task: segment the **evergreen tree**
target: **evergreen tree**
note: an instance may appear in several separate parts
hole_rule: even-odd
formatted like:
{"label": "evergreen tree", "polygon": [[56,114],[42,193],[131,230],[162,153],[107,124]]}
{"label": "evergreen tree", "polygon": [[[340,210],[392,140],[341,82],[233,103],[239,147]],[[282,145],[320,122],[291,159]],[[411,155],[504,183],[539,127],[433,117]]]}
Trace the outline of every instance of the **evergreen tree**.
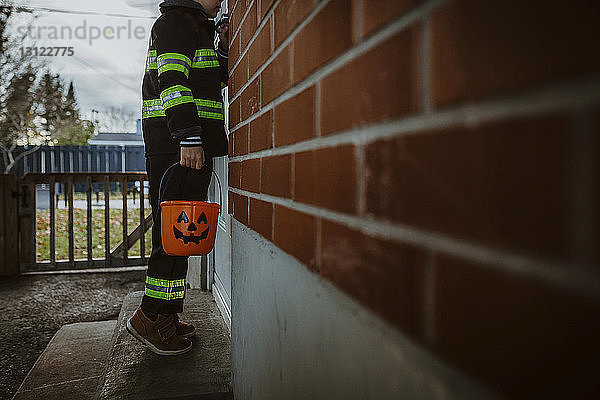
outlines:
{"label": "evergreen tree", "polygon": [[71,81],[63,105],[63,118],[66,119],[76,120],[79,119],[79,112],[77,102],[75,97],[75,93],[73,81]]}
{"label": "evergreen tree", "polygon": [[64,116],[63,105],[65,96],[63,90],[63,85],[59,75],[53,75],[46,71],[41,79],[36,92],[38,114],[42,117],[43,121],[41,125],[45,135],[50,136],[54,134],[56,129],[62,122]]}
{"label": "evergreen tree", "polygon": [[52,135],[56,144],[61,145],[85,145],[93,137],[94,131],[94,125],[89,121],[84,121],[79,118],[80,114],[75,95],[75,91],[73,82],[71,82],[62,102],[58,113],[60,117],[55,124]]}
{"label": "evergreen tree", "polygon": [[33,127],[33,122],[35,118],[34,101],[34,93],[35,73],[31,67],[28,67],[23,75],[14,76],[9,85],[7,91],[3,109],[4,113],[3,118],[3,122],[0,126],[0,142],[6,146],[13,143],[24,134],[30,134]]}
{"label": "evergreen tree", "polygon": [[[14,11],[11,0],[0,0],[0,150],[4,163],[4,172],[8,173],[19,159],[36,151],[43,144],[87,144],[94,132],[94,125],[89,121],[81,120],[73,82],[66,88],[59,74],[52,74],[48,71],[39,76],[44,69],[39,62],[21,58],[17,49],[23,44],[20,40],[8,34],[10,19]],[[17,156],[13,154],[18,145],[31,144],[35,146]]]}

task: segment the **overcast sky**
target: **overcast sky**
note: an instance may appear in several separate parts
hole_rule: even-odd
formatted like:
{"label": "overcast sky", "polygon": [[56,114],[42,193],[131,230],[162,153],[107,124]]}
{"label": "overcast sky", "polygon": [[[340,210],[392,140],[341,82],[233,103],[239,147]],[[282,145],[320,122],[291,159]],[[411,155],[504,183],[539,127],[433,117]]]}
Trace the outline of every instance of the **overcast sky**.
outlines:
{"label": "overcast sky", "polygon": [[[149,32],[155,17],[159,15],[158,6],[161,0],[14,0],[15,5],[29,6],[35,9],[49,8],[75,12],[85,12],[126,15],[130,17],[49,12],[40,10],[35,14],[39,16],[33,20],[30,14],[17,15],[10,27],[15,34],[28,32],[24,46],[51,47],[73,47],[74,56],[61,56],[43,57],[53,71],[59,72],[66,81],[73,81],[83,117],[89,118],[93,109],[101,109],[112,106],[140,113],[141,104],[141,82],[144,71]],[[31,31],[26,30],[27,22],[31,23]],[[134,124],[130,130],[135,130]]]}

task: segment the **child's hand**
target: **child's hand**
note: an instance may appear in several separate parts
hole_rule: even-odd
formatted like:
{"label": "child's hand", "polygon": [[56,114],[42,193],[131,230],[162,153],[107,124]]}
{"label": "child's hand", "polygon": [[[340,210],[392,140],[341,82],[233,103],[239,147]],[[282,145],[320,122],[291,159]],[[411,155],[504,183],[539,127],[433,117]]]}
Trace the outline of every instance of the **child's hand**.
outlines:
{"label": "child's hand", "polygon": [[180,156],[180,164],[181,166],[193,168],[198,170],[202,168],[205,158],[203,148],[202,146],[197,146],[195,147],[181,147]]}
{"label": "child's hand", "polygon": [[219,34],[219,47],[222,49],[226,51],[228,50],[229,40],[228,38],[229,34],[229,23],[224,23],[219,26],[220,29]]}

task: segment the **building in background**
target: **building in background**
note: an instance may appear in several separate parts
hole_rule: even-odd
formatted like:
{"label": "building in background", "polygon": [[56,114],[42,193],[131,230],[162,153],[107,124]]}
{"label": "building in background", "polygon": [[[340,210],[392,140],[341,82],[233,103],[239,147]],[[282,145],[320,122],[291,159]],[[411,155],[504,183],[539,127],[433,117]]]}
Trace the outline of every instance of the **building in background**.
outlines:
{"label": "building in background", "polygon": [[141,126],[141,121],[139,118],[136,122],[136,132],[131,133],[115,132],[100,132],[89,141],[89,145],[116,146],[144,146],[144,144]]}

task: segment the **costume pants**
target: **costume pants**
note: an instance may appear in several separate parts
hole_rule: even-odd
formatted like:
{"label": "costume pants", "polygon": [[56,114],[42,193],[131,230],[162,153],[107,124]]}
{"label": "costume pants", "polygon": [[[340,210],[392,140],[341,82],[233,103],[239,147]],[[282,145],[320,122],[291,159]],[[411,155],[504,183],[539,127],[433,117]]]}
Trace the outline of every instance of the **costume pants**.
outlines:
{"label": "costume pants", "polygon": [[[180,159],[178,154],[152,155],[146,158],[146,167],[150,185],[150,201],[153,215],[152,238],[152,252],[149,258],[145,284],[145,293],[142,300],[142,309],[151,312],[165,314],[182,312],[186,286],[185,281],[188,265],[188,256],[168,256],[162,248],[161,235],[161,224],[159,204],[159,185],[164,172]],[[206,200],[211,177],[211,171],[208,167],[198,170],[178,165],[169,171],[163,182],[161,201],[172,200]],[[205,164],[212,168],[212,158],[207,157]]]}

